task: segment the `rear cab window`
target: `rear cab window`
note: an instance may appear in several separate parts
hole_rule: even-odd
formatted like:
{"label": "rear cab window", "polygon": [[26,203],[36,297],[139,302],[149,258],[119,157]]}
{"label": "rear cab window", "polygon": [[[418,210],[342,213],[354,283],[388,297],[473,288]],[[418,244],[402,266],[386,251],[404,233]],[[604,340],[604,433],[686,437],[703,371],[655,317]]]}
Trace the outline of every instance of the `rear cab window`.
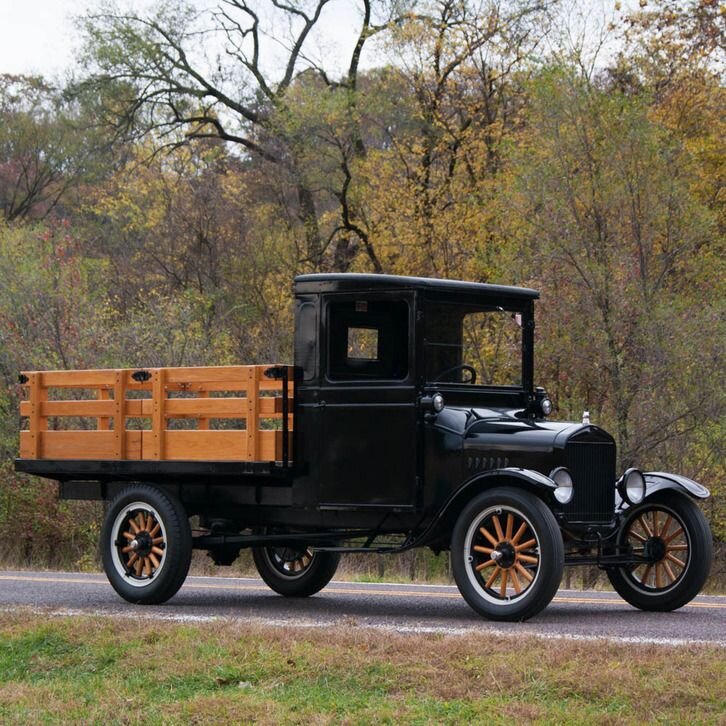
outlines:
{"label": "rear cab window", "polygon": [[402,299],[373,300],[361,298],[346,300],[330,300],[327,305],[328,347],[328,378],[332,381],[405,380],[409,373],[409,326],[410,308],[408,302]]}

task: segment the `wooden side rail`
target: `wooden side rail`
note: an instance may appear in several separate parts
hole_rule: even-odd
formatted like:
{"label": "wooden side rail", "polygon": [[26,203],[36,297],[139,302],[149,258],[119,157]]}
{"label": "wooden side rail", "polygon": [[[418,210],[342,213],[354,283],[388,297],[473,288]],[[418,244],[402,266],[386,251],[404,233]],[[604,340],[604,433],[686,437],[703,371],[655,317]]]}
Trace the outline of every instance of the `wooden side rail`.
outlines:
{"label": "wooden side rail", "polygon": [[[23,372],[20,379],[27,398],[20,403],[20,415],[26,423],[20,433],[20,457],[26,459],[147,460],[191,461],[280,461],[290,459],[292,422],[293,368],[289,366],[242,366]],[[283,440],[283,428],[288,430],[287,446]],[[277,378],[266,377],[265,371],[277,373]],[[288,385],[280,376],[287,372]],[[287,403],[282,399],[287,387]],[[282,421],[287,411],[287,427]]]}

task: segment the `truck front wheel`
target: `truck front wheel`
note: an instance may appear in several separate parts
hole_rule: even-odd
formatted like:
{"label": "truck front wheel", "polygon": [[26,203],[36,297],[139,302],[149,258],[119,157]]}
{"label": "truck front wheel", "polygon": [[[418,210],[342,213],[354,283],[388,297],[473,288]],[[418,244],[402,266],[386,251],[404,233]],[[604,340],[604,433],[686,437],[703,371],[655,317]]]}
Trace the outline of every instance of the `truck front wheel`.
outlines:
{"label": "truck front wheel", "polygon": [[292,597],[305,597],[315,594],[326,586],[336,572],[340,557],[339,553],[313,551],[303,546],[283,547],[257,547],[252,549],[254,562],[261,577],[270,588],[279,594]]}
{"label": "truck front wheel", "polygon": [[609,569],[607,573],[611,583],[620,596],[632,605],[645,611],[672,611],[690,602],[701,590],[709,574],[712,558],[712,536],[704,515],[692,500],[674,491],[661,491],[651,496],[639,505],[627,510],[618,535],[619,544],[642,559],[642,563],[625,567]]}
{"label": "truck front wheel", "polygon": [[554,596],[560,583],[564,564],[564,550],[562,538],[555,518],[543,502],[529,492],[505,488],[496,488],[480,494],[465,507],[455,524],[451,545],[452,567],[455,580],[463,597],[476,612],[491,620],[521,621],[533,616],[546,607]]}
{"label": "truck front wheel", "polygon": [[139,484],[126,487],[112,500],[106,515],[101,535],[103,566],[109,581],[118,594],[129,602],[143,604],[156,604],[164,602],[173,596],[184,582],[190,566],[192,550],[191,530],[183,506],[175,497],[149,485]]}

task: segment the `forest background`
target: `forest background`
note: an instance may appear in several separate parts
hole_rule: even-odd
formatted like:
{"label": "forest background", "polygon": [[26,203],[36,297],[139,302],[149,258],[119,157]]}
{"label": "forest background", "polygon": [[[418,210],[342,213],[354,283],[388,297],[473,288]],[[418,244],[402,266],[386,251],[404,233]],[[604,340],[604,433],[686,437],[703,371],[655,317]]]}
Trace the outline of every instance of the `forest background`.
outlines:
{"label": "forest background", "polygon": [[[606,25],[587,20],[587,2],[565,6],[551,0],[223,0],[213,5],[164,0],[143,14],[101,3],[78,24],[85,44],[76,66],[61,84],[38,76],[0,75],[0,560],[14,565],[95,567],[100,509],[87,503],[58,503],[54,484],[17,476],[11,467],[18,445],[19,370],[38,369],[236,364],[292,360],[292,277],[307,271],[357,271],[423,275],[535,287],[543,294],[538,305],[536,381],[548,388],[559,418],[579,420],[584,410],[617,438],[620,467],[678,471],[705,484],[714,494],[705,507],[717,541],[726,541],[726,486],[723,463],[726,402],[723,389],[724,298],[726,6],[718,0],[642,0],[636,9],[615,5]],[[357,25],[346,61],[330,62],[320,30],[327,16],[344,8]]]}

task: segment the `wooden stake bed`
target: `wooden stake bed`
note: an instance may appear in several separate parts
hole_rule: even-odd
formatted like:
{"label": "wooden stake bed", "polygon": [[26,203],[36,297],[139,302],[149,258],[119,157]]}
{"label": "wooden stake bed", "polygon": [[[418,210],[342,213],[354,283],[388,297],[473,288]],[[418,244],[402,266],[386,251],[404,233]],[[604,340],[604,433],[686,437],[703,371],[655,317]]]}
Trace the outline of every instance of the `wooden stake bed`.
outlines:
{"label": "wooden stake bed", "polygon": [[[20,414],[27,423],[20,432],[20,458],[30,460],[83,460],[273,462],[287,459],[291,450],[293,371],[291,366],[242,366],[23,372],[21,381],[28,398],[20,405]],[[284,446],[282,430],[287,430],[288,446]],[[288,401],[283,401],[283,391],[287,391]]]}

